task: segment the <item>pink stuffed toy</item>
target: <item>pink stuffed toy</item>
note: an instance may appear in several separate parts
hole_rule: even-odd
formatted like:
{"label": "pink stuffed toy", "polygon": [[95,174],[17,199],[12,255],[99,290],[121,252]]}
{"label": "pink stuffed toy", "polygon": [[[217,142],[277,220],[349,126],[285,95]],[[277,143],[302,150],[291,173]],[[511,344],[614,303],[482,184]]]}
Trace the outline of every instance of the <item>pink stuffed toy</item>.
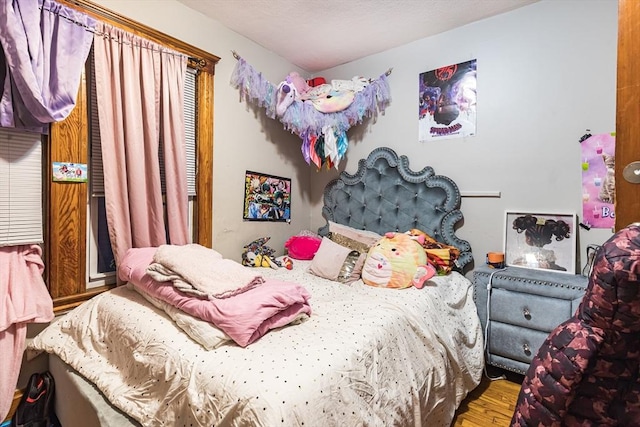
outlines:
{"label": "pink stuffed toy", "polygon": [[362,272],[362,280],[367,284],[373,286],[401,289],[413,286],[417,288],[422,288],[427,280],[435,275],[435,268],[428,263],[426,253],[417,239],[403,233],[387,233],[384,237],[369,250]]}
{"label": "pink stuffed toy", "polygon": [[282,116],[290,105],[296,100],[300,100],[301,96],[311,89],[306,81],[296,72],[291,72],[278,86],[276,94],[276,112],[277,116]]}
{"label": "pink stuffed toy", "polygon": [[284,245],[290,258],[301,260],[309,260],[313,259],[320,246],[322,239],[318,237],[310,236],[297,235],[289,238]]}

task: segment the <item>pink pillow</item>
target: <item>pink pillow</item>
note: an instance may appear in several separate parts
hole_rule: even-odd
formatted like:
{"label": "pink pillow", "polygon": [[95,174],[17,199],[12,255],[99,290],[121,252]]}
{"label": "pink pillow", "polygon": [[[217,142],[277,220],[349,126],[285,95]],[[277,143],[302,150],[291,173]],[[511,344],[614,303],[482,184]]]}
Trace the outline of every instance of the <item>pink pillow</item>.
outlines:
{"label": "pink pillow", "polygon": [[297,235],[289,238],[284,245],[288,252],[288,256],[294,259],[303,260],[312,260],[320,246],[322,239],[318,237],[308,236],[301,236]]}

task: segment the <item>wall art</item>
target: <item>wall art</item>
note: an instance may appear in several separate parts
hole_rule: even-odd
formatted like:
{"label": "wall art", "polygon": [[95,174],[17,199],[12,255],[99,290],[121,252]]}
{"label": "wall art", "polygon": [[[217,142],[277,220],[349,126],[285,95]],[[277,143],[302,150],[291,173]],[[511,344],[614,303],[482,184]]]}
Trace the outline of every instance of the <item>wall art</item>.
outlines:
{"label": "wall art", "polygon": [[507,211],[506,215],[505,228],[505,261],[506,265],[575,274],[576,268],[576,233],[577,215],[570,213],[539,213],[511,212]]}
{"label": "wall art", "polygon": [[245,178],[245,191],[243,215],[243,220],[254,221],[271,221],[290,222],[291,216],[291,179],[252,171],[246,171]]}

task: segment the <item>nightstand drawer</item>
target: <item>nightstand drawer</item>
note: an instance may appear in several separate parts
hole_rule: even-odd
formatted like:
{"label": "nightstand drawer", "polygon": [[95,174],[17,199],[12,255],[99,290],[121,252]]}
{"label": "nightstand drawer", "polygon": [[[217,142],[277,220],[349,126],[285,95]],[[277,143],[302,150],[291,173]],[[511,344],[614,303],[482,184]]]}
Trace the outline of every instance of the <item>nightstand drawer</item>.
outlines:
{"label": "nightstand drawer", "polygon": [[490,316],[491,320],[514,325],[545,332],[547,333],[553,330],[560,324],[572,316],[572,301],[524,293],[509,291],[504,289],[494,288],[491,297],[491,307]]}
{"label": "nightstand drawer", "polygon": [[548,335],[548,333],[524,328],[491,320],[490,325],[489,353],[499,355],[514,360],[529,364]]}

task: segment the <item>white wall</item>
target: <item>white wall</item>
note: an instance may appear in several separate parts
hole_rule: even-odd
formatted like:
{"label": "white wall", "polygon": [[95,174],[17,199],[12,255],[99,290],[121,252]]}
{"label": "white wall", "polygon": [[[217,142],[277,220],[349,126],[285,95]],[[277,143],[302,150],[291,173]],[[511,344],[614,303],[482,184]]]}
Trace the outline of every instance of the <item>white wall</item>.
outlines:
{"label": "white wall", "polygon": [[[356,171],[357,161],[378,146],[388,146],[409,157],[414,171],[431,164],[438,173],[453,178],[463,192],[499,191],[501,198],[463,198],[461,207],[466,219],[457,234],[471,243],[477,265],[483,263],[485,252],[503,249],[504,211],[509,210],[540,212],[574,212],[581,216],[581,182],[579,138],[589,129],[594,133],[615,131],[616,56],[617,42],[617,2],[613,0],[543,0],[538,3],[316,74],[329,78],[376,77],[393,67],[389,82],[393,99],[385,114],[350,130],[351,145],[339,170]],[[174,1],[167,0],[151,10],[146,0],[97,0],[105,7],[222,57],[216,69],[215,90],[214,215],[214,247],[228,257],[238,259],[243,245],[260,236],[271,235],[270,245],[280,251],[286,238],[304,228],[315,229],[325,223],[321,215],[322,191],[326,183],[337,175],[337,171],[317,171],[302,161],[299,139],[283,130],[280,123],[266,118],[264,112],[238,100],[238,92],[228,84],[235,63],[230,50],[235,50],[275,84],[294,68],[291,64],[218,23]],[[475,58],[478,62],[478,95],[477,136],[419,144],[417,116],[418,76],[422,72]],[[242,181],[245,170],[254,170],[293,178],[292,224],[242,222]],[[579,230],[580,256],[588,243],[601,243],[611,235],[611,230]]]}
{"label": "white wall", "polygon": [[[390,85],[393,101],[377,122],[351,132],[352,142],[344,168],[351,173],[357,171],[357,161],[378,146],[388,146],[409,158],[412,169],[419,170],[426,165],[433,166],[436,173],[448,176],[457,182],[462,192],[495,191],[502,193],[500,198],[463,198],[461,207],[465,219],[457,234],[471,243],[476,266],[482,264],[487,251],[502,251],[505,210],[531,212],[568,212],[582,215],[580,153],[579,139],[589,128],[593,134],[615,131],[617,21],[617,2],[613,0],[544,0],[538,3],[328,70],[323,74],[327,78],[350,78],[355,75],[378,76],[391,67]],[[477,58],[477,136],[426,143],[418,143],[417,99],[419,74],[443,66],[466,61]],[[312,227],[325,224],[321,214],[321,194],[328,177],[311,179],[313,196]],[[611,230],[579,230],[580,254],[584,257],[586,244],[601,243],[611,235]]]}
{"label": "white wall", "polygon": [[[154,2],[143,0],[97,0],[96,2],[113,11],[221,57],[215,71],[214,122],[214,206],[213,247],[227,257],[239,260],[244,245],[259,237],[271,236],[270,246],[282,253],[284,243],[288,237],[309,226],[310,211],[309,190],[309,170],[300,153],[300,139],[284,130],[279,122],[266,118],[264,111],[255,109],[252,105],[239,101],[239,92],[230,85],[230,78],[236,62],[232,55],[233,50],[243,57],[269,80],[277,84],[291,71],[299,71],[288,62],[209,18],[173,0]],[[257,171],[292,178],[292,224],[264,222],[246,222],[242,220],[244,175],[246,170]]]}

